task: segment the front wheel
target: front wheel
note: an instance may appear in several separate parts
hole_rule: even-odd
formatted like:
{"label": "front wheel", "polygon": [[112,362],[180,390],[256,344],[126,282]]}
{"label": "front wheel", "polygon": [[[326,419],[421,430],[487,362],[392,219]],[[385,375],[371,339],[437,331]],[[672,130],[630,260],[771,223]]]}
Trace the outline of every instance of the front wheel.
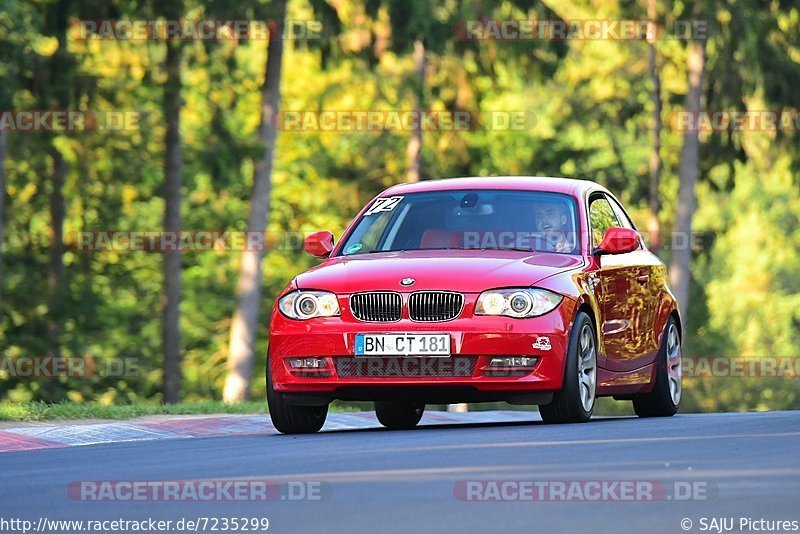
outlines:
{"label": "front wheel", "polygon": [[667,324],[659,352],[655,383],[652,391],[648,394],[633,398],[633,405],[635,413],[640,417],[667,417],[675,415],[678,410],[682,393],[682,383],[681,340],[676,321],[671,316]]}
{"label": "front wheel", "polygon": [[553,400],[549,404],[539,406],[539,412],[545,423],[570,423],[585,422],[590,419],[594,408],[597,376],[597,342],[593,324],[589,316],[584,312],[578,312],[572,328],[567,353],[564,379],[562,389],[554,393]]}
{"label": "front wheel", "polygon": [[302,434],[318,432],[322,427],[327,417],[328,405],[318,406],[296,406],[287,403],[281,393],[274,390],[272,382],[270,367],[270,362],[268,359],[266,382],[269,414],[273,424],[278,431],[285,434]]}
{"label": "front wheel", "polygon": [[425,405],[417,403],[409,403],[377,401],[374,404],[376,415],[379,421],[384,427],[392,429],[409,429],[414,427],[419,423],[424,411]]}

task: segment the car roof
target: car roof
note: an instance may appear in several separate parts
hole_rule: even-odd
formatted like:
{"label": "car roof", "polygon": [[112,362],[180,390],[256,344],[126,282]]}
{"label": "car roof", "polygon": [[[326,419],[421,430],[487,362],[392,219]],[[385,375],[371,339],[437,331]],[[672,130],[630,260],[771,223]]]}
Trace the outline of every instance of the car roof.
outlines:
{"label": "car roof", "polygon": [[389,188],[382,194],[403,194],[436,191],[470,189],[500,189],[546,191],[562,193],[580,197],[588,190],[597,189],[608,192],[605,188],[595,182],[588,180],[554,177],[522,176],[494,176],[492,177],[465,177],[441,179],[399,184]]}

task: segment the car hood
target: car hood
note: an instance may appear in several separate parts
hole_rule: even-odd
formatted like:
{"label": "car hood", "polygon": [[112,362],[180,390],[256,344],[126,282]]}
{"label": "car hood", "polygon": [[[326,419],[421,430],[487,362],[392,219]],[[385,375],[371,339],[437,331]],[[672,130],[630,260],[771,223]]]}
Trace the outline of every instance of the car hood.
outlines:
{"label": "car hood", "polygon": [[[374,290],[414,291],[423,290],[451,290],[467,293],[500,287],[527,287],[555,274],[582,266],[584,262],[580,256],[549,253],[536,253],[496,250],[427,250],[417,251],[387,252],[335,257],[298,276],[296,280],[299,288],[325,290],[341,294]],[[399,283],[406,278],[413,278],[416,282],[408,288]]]}

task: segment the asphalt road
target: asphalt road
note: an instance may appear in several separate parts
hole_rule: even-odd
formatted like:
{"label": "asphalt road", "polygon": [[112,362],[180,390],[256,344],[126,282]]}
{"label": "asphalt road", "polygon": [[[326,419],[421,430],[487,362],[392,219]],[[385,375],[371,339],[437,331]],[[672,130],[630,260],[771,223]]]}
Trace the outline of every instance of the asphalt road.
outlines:
{"label": "asphalt road", "polygon": [[[682,415],[667,419],[602,418],[583,425],[547,426],[541,423],[430,426],[408,431],[365,430],[331,431],[309,436],[255,435],[113,444],[0,454],[0,518],[55,519],[155,519],[257,517],[269,518],[269,532],[440,532],[642,532],[685,532],[680,521],[691,519],[690,532],[703,532],[702,518],[734,518],[734,532],[754,530],[740,527],[740,518],[800,521],[800,412]],[[69,483],[80,481],[245,479],[273,479],[285,493],[291,481],[295,490],[319,492],[320,499],[259,502],[86,502],[68,496]],[[549,502],[479,502],[462,500],[464,481],[501,480],[544,481]],[[664,489],[635,501],[592,501],[575,493],[566,501],[557,493],[558,483],[580,485],[589,494],[585,480],[605,483],[616,480],[634,481]],[[472,487],[472,498],[491,496],[491,483]]]}

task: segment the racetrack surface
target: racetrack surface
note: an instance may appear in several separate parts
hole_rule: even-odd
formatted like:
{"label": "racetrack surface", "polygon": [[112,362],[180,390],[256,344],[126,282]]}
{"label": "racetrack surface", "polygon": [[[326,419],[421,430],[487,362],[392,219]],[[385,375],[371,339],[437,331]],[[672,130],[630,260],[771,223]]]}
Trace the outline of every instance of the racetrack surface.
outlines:
{"label": "racetrack surface", "polygon": [[[379,429],[337,430],[302,436],[264,434],[119,443],[0,454],[0,518],[53,519],[152,519],[268,517],[270,532],[441,532],[683,532],[681,520],[692,519],[691,532],[700,532],[701,518],[734,518],[738,529],[740,518],[800,521],[800,412],[677,415],[666,419],[602,418],[580,425],[544,425],[533,412],[531,422],[431,425],[403,432]],[[282,485],[300,482],[321,488],[321,499],[291,501],[278,498],[268,502],[217,502],[83,501],[67,493],[71,483],[85,481],[200,480],[267,479]],[[490,480],[547,481],[547,488],[578,481],[637,481],[667,489],[653,500],[596,502],[575,497],[547,502],[476,502],[463,500],[465,481]],[[675,481],[682,488],[695,484],[693,500],[676,500]]]}

